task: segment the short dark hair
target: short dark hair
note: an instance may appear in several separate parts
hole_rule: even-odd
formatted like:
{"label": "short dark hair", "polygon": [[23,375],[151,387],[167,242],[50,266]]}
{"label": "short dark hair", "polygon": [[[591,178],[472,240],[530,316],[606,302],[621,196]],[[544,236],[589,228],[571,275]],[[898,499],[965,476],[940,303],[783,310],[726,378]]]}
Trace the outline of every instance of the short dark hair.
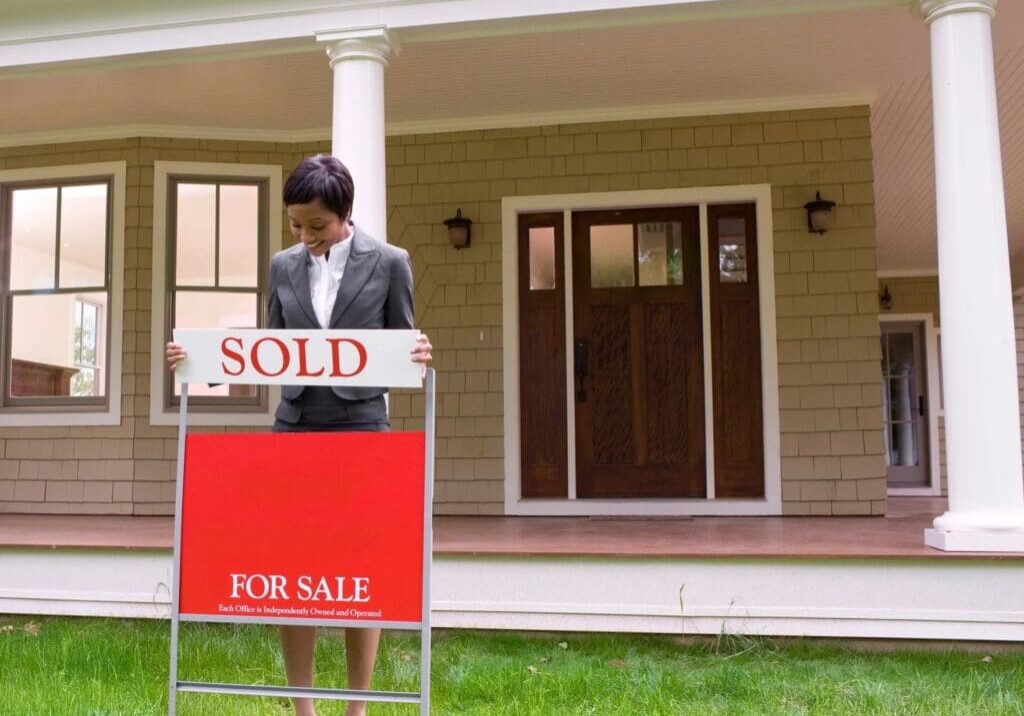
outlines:
{"label": "short dark hair", "polygon": [[305,204],[319,198],[324,206],[344,220],[349,217],[354,199],[354,186],[351,174],[342,162],[330,155],[319,154],[302,160],[291,173],[284,185],[283,198],[285,205]]}

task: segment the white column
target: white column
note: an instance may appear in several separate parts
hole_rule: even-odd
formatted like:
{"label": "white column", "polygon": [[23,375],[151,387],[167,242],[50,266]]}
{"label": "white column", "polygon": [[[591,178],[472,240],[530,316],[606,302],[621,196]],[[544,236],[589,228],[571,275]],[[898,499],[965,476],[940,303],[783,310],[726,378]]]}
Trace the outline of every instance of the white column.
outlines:
{"label": "white column", "polygon": [[352,173],[355,187],[353,219],[373,237],[386,242],[387,211],[386,206],[384,72],[391,54],[397,54],[397,47],[383,26],[317,33],[317,40],[326,43],[333,80],[332,154],[343,162]]}
{"label": "white column", "polygon": [[938,247],[949,509],[925,533],[927,545],[950,551],[1024,551],[1024,496],[1015,340],[991,30],[996,0],[920,0],[920,10],[930,29],[935,140]]}

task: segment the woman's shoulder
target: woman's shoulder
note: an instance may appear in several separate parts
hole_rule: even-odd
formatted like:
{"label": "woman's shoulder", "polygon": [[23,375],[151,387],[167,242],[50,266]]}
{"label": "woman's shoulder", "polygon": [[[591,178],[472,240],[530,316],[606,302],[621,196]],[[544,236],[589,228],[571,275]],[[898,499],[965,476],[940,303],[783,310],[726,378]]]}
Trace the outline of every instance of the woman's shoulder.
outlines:
{"label": "woman's shoulder", "polygon": [[293,244],[293,245],[275,252],[271,259],[272,264],[281,262],[296,254],[300,254],[305,251],[305,247],[304,247],[301,242]]}
{"label": "woman's shoulder", "polygon": [[399,260],[408,260],[408,252],[401,247],[389,244],[374,237],[364,231],[356,225],[355,230],[353,250],[356,250],[360,252],[373,251],[379,252],[384,259],[388,261]]}
{"label": "woman's shoulder", "polygon": [[381,252],[391,260],[408,260],[409,254],[404,248],[382,242],[379,242]]}

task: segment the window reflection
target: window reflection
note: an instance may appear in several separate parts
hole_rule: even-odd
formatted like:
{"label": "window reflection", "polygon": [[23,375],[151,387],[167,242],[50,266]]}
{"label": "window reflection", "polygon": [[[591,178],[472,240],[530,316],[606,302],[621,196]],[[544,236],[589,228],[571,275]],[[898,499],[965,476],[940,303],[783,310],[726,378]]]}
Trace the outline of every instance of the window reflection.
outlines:
{"label": "window reflection", "polygon": [[682,227],[680,222],[650,222],[638,224],[638,251],[639,285],[646,286],[683,285]]}
{"label": "window reflection", "polygon": [[37,289],[55,289],[55,272],[58,207],[58,187],[53,187],[17,189],[11,192],[11,257],[10,290]]}
{"label": "window reflection", "polygon": [[915,466],[919,463],[917,430],[918,412],[913,334],[909,333],[884,333],[882,337],[883,359],[883,413],[886,423],[885,439],[886,445],[886,462],[888,466]]}
{"label": "window reflection", "polygon": [[529,229],[529,255],[530,277],[530,290],[550,290],[556,288],[555,243],[555,227],[536,227]]}
{"label": "window reflection", "polygon": [[633,224],[619,225],[591,226],[590,233],[591,283],[592,288],[629,287],[635,286],[635,279],[633,249]]}
{"label": "window reflection", "polygon": [[727,217],[719,219],[718,226],[718,246],[720,281],[724,283],[742,283],[748,281],[747,266],[746,223],[744,218]]}
{"label": "window reflection", "polygon": [[14,296],[12,302],[11,384],[10,393],[11,397],[105,396],[105,384],[101,367],[106,364],[106,347],[105,324],[107,312],[107,293],[76,293]]}

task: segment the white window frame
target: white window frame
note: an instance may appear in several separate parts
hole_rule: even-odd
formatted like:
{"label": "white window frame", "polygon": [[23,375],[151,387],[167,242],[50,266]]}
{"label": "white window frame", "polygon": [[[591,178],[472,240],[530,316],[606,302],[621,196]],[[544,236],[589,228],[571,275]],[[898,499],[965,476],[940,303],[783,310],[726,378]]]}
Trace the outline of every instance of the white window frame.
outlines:
{"label": "white window frame", "polygon": [[109,177],[111,181],[111,203],[110,249],[111,263],[109,339],[109,372],[107,377],[107,407],[98,406],[95,410],[67,407],[30,411],[0,410],[0,427],[91,426],[115,426],[121,424],[122,410],[122,368],[124,281],[124,261],[127,163],[123,161],[42,167],[0,171],[0,184],[40,181],[58,181],[89,177]]}
{"label": "white window frame", "polygon": [[[164,362],[164,350],[167,270],[166,261],[168,209],[167,192],[169,177],[176,175],[204,176],[262,180],[268,181],[268,258],[273,256],[282,247],[282,167],[278,165],[160,161],[154,163],[154,191],[151,338],[150,389],[150,424],[155,425],[178,425],[178,408],[164,408],[164,379],[167,374]],[[280,398],[280,387],[270,386],[267,403],[263,409],[251,411],[188,412],[188,425],[268,426],[273,424],[276,406]],[[269,266],[259,266],[258,271],[269,271]]]}
{"label": "white window frame", "polygon": [[[942,493],[939,436],[939,417],[944,414],[941,405],[938,353],[938,342],[939,330],[935,323],[933,313],[885,313],[879,315],[879,323],[914,323],[922,325],[925,351],[926,387],[928,398],[929,473],[928,484],[922,487],[887,488],[887,496],[940,496]],[[883,431],[885,427],[883,419]]]}
{"label": "white window frame", "polygon": [[[598,515],[678,516],[683,515],[782,515],[781,451],[774,259],[771,185],[770,184],[519,197],[505,197],[502,201],[503,328],[505,515],[581,516]],[[564,212],[566,319],[566,357],[572,357],[572,212],[583,210],[635,209],[659,206],[699,206],[700,215],[704,361],[707,498],[633,499],[579,498],[575,491],[575,438],[573,380],[571,360],[566,361],[569,498],[522,498],[521,491],[520,377],[519,373],[518,218],[523,213]],[[765,496],[761,498],[716,498],[714,492],[714,427],[711,383],[710,280],[707,208],[708,204],[755,203],[757,221],[759,302],[761,337]]]}

